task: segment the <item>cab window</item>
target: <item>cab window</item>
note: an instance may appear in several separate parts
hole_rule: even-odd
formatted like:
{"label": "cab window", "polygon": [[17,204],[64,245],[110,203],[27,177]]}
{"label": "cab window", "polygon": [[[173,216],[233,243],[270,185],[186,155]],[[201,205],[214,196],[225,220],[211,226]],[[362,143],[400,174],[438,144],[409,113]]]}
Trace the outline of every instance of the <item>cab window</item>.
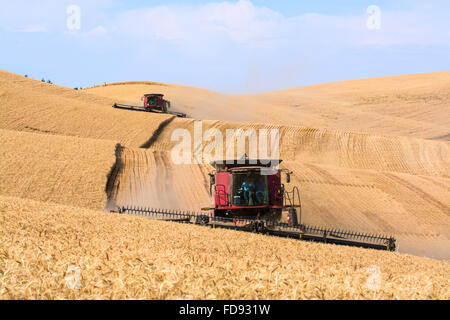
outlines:
{"label": "cab window", "polygon": [[233,205],[240,206],[260,206],[268,204],[268,190],[267,175],[261,175],[259,170],[254,172],[240,173],[233,173]]}

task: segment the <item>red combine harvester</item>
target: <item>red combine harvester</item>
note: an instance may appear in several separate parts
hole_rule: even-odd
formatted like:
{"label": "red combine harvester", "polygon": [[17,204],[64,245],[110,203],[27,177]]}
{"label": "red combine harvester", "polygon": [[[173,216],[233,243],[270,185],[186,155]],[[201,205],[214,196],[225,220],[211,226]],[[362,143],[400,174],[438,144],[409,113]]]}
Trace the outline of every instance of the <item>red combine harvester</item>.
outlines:
{"label": "red combine harvester", "polygon": [[140,99],[144,102],[144,106],[137,106],[118,104],[116,103],[112,106],[115,108],[138,111],[155,112],[159,113],[172,114],[184,118],[186,117],[186,114],[178,112],[172,111],[168,111],[171,105],[169,101],[163,99],[164,95],[162,94],[146,94]]}
{"label": "red combine harvester", "polygon": [[159,209],[135,207],[120,207],[117,212],[143,216],[154,219],[195,224],[199,225],[258,233],[295,239],[392,251],[396,251],[396,240],[392,237],[353,232],[327,228],[309,226],[302,223],[301,203],[298,188],[294,186],[291,191],[287,191],[285,186],[282,182],[282,173],[286,173],[286,182],[290,184],[291,171],[284,169],[279,169],[273,166],[271,160],[251,160],[245,157],[244,159],[223,162],[217,161],[210,163],[216,169],[210,174],[210,194],[213,199],[214,207],[201,209],[211,212],[207,214]]}
{"label": "red combine harvester", "polygon": [[[273,169],[271,160],[250,160],[247,158],[228,163],[221,161],[216,161],[211,163],[215,170],[210,176],[210,195],[214,187],[214,208],[210,208],[214,213],[214,217],[219,217],[262,220],[276,222],[285,222],[291,225],[297,225],[299,220],[301,221],[301,207],[299,191],[297,187],[293,187],[292,191],[287,191],[281,181],[282,172],[286,173],[286,179],[289,184],[291,172],[287,170]],[[299,214],[296,213],[298,208]]]}

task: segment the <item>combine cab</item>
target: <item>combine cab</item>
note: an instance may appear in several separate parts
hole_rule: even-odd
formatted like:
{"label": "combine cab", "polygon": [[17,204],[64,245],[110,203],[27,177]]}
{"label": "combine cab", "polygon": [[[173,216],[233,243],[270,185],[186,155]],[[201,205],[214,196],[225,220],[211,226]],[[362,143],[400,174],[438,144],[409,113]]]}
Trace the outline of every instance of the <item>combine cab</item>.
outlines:
{"label": "combine cab", "polygon": [[164,95],[162,94],[146,94],[140,99],[144,102],[144,106],[137,106],[118,104],[116,103],[112,106],[115,108],[131,110],[162,113],[175,115],[179,117],[185,118],[187,114],[171,111],[169,111],[171,105],[169,101],[163,99]]}
{"label": "combine cab", "polygon": [[212,208],[215,217],[264,220],[274,222],[283,222],[293,226],[298,224],[301,219],[301,207],[299,191],[297,187],[293,187],[291,191],[287,191],[281,181],[282,174],[285,173],[287,182],[290,182],[290,172],[286,170],[275,169],[271,167],[271,160],[254,160],[244,159],[235,161],[232,163],[214,162],[210,163],[217,169],[212,173],[210,173],[210,192],[214,199],[214,208]]}
{"label": "combine cab", "polygon": [[353,246],[392,251],[396,251],[396,240],[392,237],[333,229],[309,226],[302,223],[302,216],[299,189],[294,186],[289,192],[282,182],[282,174],[286,174],[286,182],[290,183],[291,172],[285,169],[277,169],[271,165],[272,160],[250,160],[246,157],[243,159],[224,162],[211,162],[215,169],[210,175],[210,193],[214,206],[201,209],[210,213],[198,213],[179,211],[132,207],[120,207],[117,212],[143,216],[150,218],[202,225],[206,226],[266,234],[274,236],[291,238],[302,240]]}

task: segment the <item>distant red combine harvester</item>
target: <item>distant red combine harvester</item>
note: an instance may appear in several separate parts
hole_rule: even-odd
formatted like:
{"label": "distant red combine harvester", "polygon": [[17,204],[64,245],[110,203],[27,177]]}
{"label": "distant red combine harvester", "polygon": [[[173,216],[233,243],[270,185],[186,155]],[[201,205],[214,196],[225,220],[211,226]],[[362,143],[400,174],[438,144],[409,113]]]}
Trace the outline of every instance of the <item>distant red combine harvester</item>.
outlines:
{"label": "distant red combine harvester", "polygon": [[146,94],[140,99],[144,102],[143,106],[137,106],[118,104],[116,103],[112,106],[115,108],[122,109],[139,111],[154,112],[160,113],[171,114],[184,118],[186,117],[186,114],[178,112],[172,111],[168,111],[171,106],[170,102],[162,98],[165,96],[162,94]]}

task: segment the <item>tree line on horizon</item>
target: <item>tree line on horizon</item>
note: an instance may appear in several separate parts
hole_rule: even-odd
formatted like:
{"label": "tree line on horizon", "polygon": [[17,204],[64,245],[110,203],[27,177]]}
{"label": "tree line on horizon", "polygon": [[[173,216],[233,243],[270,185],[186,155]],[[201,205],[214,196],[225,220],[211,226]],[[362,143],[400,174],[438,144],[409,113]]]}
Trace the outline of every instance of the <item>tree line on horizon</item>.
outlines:
{"label": "tree line on horizon", "polygon": [[[54,84],[53,83],[49,78],[46,82],[45,78],[42,78],[41,81],[42,82],[50,84]],[[75,87],[74,90],[81,90],[84,88],[82,87]],[[26,74],[25,73],[24,77],[28,78],[30,77]]]}

